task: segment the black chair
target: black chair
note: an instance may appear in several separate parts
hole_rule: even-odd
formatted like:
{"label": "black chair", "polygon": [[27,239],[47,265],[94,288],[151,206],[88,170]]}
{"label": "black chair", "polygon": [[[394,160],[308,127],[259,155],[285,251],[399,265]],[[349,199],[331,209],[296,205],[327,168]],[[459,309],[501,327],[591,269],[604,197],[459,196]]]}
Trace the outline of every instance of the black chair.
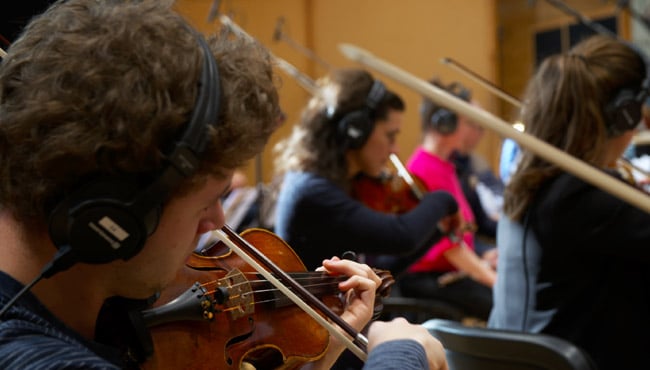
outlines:
{"label": "black chair", "polygon": [[443,300],[432,298],[415,298],[402,296],[399,284],[394,284],[391,288],[390,296],[382,298],[382,315],[380,319],[386,321],[390,320],[396,317],[405,317],[409,322],[416,323],[421,323],[434,318],[461,321],[467,316],[461,309]]}
{"label": "black chair", "polygon": [[422,324],[445,346],[449,370],[597,370],[595,366],[587,354],[568,341],[553,336],[475,327],[467,327],[457,322],[440,319],[431,319]]}
{"label": "black chair", "polygon": [[426,299],[395,296],[383,298],[383,320],[389,320],[393,318],[401,316],[414,323],[422,323],[433,318],[447,319],[449,320],[462,321],[466,316],[460,309],[444,301],[433,299]]}

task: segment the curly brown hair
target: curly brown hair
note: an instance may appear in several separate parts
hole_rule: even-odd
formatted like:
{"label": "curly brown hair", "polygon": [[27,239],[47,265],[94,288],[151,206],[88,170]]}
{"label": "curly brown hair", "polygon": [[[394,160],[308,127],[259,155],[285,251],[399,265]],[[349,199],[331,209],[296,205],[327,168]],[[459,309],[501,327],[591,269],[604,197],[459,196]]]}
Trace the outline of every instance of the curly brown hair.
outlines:
{"label": "curly brown hair", "polygon": [[[0,69],[0,205],[22,222],[42,225],[52,205],[78,187],[80,182],[92,176],[126,176],[151,179],[166,165],[165,150],[173,144],[189,119],[196,100],[198,82],[203,64],[203,56],[196,35],[183,18],[172,10],[172,0],[117,1],[69,0],[56,3],[43,14],[35,18],[11,47]],[[279,110],[278,98],[269,55],[263,47],[250,41],[229,38],[225,32],[209,37],[208,42],[218,64],[221,88],[219,122],[207,132],[209,140],[196,174],[183,182],[173,195],[182,194],[211,175],[223,176],[226,170],[240,166],[261,150],[276,127]]]}
{"label": "curly brown hair", "polygon": [[[313,97],[302,112],[299,123],[295,126],[290,136],[276,145],[275,150],[277,154],[275,165],[276,173],[280,176],[287,171],[300,171],[311,172],[347,187],[347,165],[345,157],[345,143],[341,140],[337,125],[339,120],[348,113],[362,108],[366,104],[366,100],[375,80],[371,74],[365,70],[352,68],[344,68],[334,71],[329,75],[317,81],[321,94]],[[404,111],[405,107],[403,100],[391,90],[387,90],[373,111],[371,118],[377,121],[386,119],[390,110]]]}
{"label": "curly brown hair", "polygon": [[[605,109],[621,89],[626,88],[640,91],[642,82],[646,77],[646,66],[644,58],[626,43],[605,36],[597,35],[580,42],[567,53],[551,56],[544,60],[527,86],[524,98],[525,103],[521,117],[526,126],[527,133],[556,147],[571,155],[597,167],[603,167],[606,140],[611,136],[608,130],[609,124]],[[560,174],[562,170],[554,164],[548,162],[524,149],[517,169],[506,189],[504,209],[507,215],[514,220],[521,220],[527,208],[544,182]]]}

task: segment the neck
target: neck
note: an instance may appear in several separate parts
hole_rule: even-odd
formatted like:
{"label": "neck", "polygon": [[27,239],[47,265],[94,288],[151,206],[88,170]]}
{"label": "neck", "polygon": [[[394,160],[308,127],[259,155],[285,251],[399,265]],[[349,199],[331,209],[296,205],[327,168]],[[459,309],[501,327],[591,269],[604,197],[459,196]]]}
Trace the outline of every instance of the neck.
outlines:
{"label": "neck", "polygon": [[[89,339],[93,339],[95,322],[100,308],[104,301],[102,291],[97,288],[95,274],[88,274],[89,266],[78,265],[51,277],[40,281],[30,290],[48,310],[68,326],[83,336]],[[42,268],[52,260],[56,250],[44,228],[39,230],[26,230],[24,225],[20,224],[7,211],[1,211],[0,216],[0,269],[24,285],[28,284],[40,275]]]}
{"label": "neck", "polygon": [[348,180],[352,179],[353,178],[361,171],[361,167],[358,163],[356,157],[356,156],[353,152],[348,150],[345,154],[346,158],[347,168],[347,176]]}
{"label": "neck", "polygon": [[449,160],[454,150],[454,149],[445,138],[437,135],[432,134],[428,134],[424,136],[422,144],[422,148],[427,152],[440,158],[445,160]]}

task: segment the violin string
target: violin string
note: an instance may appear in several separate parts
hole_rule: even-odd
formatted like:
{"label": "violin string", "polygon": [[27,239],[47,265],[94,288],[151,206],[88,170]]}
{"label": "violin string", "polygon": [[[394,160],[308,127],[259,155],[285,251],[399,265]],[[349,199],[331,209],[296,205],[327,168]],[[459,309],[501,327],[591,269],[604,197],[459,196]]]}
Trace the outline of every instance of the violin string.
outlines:
{"label": "violin string", "polygon": [[[254,303],[249,303],[248,306],[254,306],[272,303],[280,302],[284,302],[287,304],[292,304],[291,300],[285,297],[283,298],[278,298],[265,300],[257,301],[252,302]],[[241,305],[237,305],[239,306],[228,307],[221,310],[221,312],[227,313],[228,312],[237,310],[241,310]]]}
{"label": "violin string", "polygon": [[[311,284],[303,285],[304,287],[308,289],[313,290],[316,288],[333,288],[330,290],[334,291],[335,287],[337,287],[337,283],[336,285],[332,283],[319,283],[317,284]],[[280,290],[276,288],[268,288],[266,289],[257,289],[252,292],[255,293],[272,293],[277,292]]]}
{"label": "violin string", "polygon": [[[334,291],[338,284],[338,280],[333,282],[324,282],[313,284],[302,284],[305,288],[309,289],[309,288],[313,289],[318,288],[332,288],[329,290]],[[268,288],[266,289],[256,289],[251,292],[255,293],[272,293],[280,290],[276,288]],[[217,290],[211,289],[206,289],[205,294],[212,294]],[[247,284],[245,283],[239,283],[237,284],[231,285],[232,288],[236,288],[240,285]],[[260,283],[266,286],[268,281],[263,280],[259,280],[258,284]]]}
{"label": "violin string", "polygon": [[[332,295],[338,293],[338,282],[342,281],[342,277],[332,277],[326,282],[320,282],[313,284],[300,284],[316,295]],[[257,288],[252,290],[253,294],[261,295],[266,294],[268,295],[273,294],[274,298],[263,300],[256,300],[255,304],[278,302],[286,304],[292,303],[288,298],[283,295],[275,295],[280,290],[274,287],[262,289]],[[236,288],[240,285],[251,282],[255,285],[272,286],[267,280],[255,280],[257,281],[252,281],[231,285],[232,288]],[[211,295],[217,291],[214,289],[206,289],[205,295]],[[202,284],[203,288],[209,285],[216,284],[216,281],[212,281]],[[229,299],[239,298],[239,295],[229,297]],[[298,278],[296,281],[310,279],[308,278]]]}
{"label": "violin string", "polygon": [[[295,281],[305,281],[312,280],[317,278],[325,284],[331,284],[335,281],[337,283],[343,281],[348,277],[342,276],[329,276],[320,274],[308,273],[299,273],[295,274],[291,274]],[[238,287],[243,284],[267,283],[269,281],[265,279],[259,279],[253,280],[247,279],[246,281],[239,283],[231,285],[231,287]],[[217,284],[218,280],[212,280],[201,284],[202,288],[212,284]],[[243,275],[254,276],[260,276],[256,273],[252,272],[247,272]],[[308,286],[304,284],[300,285]]]}

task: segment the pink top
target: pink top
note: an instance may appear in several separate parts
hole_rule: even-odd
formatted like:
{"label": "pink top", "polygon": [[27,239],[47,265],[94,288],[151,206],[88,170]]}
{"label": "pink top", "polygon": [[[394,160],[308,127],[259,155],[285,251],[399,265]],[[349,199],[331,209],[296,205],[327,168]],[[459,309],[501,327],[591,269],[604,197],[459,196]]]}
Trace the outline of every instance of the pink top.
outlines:
{"label": "pink top", "polygon": [[[438,190],[444,190],[452,194],[458,203],[461,214],[465,222],[474,223],[474,216],[462,190],[460,183],[456,173],[454,164],[425,151],[422,147],[418,147],[413,154],[407,163],[407,168],[409,172],[420,179],[429,191]],[[409,272],[448,271],[457,270],[442,254],[455,246],[446,236],[436,244],[432,246],[426,254],[409,268]],[[463,234],[463,239],[470,248],[474,249],[473,237],[472,233],[467,232]]]}

